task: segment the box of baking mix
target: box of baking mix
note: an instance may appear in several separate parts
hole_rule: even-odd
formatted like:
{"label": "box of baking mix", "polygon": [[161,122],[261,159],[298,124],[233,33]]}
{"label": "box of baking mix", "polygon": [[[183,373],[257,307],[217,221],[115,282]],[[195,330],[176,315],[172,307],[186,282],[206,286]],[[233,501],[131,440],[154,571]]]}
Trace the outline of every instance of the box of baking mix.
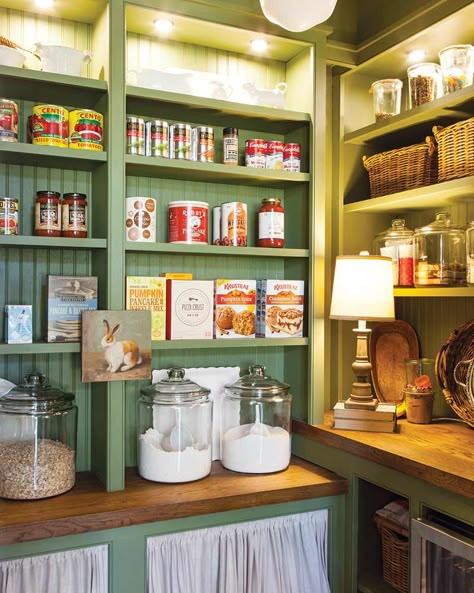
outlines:
{"label": "box of baking mix", "polygon": [[212,280],[178,280],[166,279],[166,340],[196,339],[213,339],[213,298],[214,284]]}
{"label": "box of baking mix", "polygon": [[256,280],[245,280],[217,279],[214,284],[215,288],[215,311],[214,334],[217,339],[222,338],[254,338],[256,325]]}
{"label": "box of baking mix", "polygon": [[303,333],[304,309],[304,281],[298,280],[267,280],[257,281],[257,336],[267,338],[290,337],[302,337]]}

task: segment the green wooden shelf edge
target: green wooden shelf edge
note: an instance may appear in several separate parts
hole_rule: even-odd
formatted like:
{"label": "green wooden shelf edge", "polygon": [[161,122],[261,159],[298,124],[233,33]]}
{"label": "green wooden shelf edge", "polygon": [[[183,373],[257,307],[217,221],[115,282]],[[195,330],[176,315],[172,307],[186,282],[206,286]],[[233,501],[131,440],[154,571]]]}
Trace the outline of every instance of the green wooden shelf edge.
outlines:
{"label": "green wooden shelf edge", "polygon": [[229,247],[213,245],[185,244],[169,243],[134,242],[126,241],[126,252],[146,252],[165,253],[186,254],[216,256],[229,256],[293,258],[309,258],[309,249],[293,249],[281,248],[277,249],[257,247]]}
{"label": "green wooden shelf edge", "polygon": [[428,297],[432,298],[449,297],[474,297],[474,287],[425,287],[421,288],[394,288],[394,297]]}
{"label": "green wooden shelf edge", "polygon": [[276,188],[289,187],[299,183],[308,183],[310,179],[309,173],[297,173],[264,169],[258,169],[240,166],[231,166],[215,163],[204,163],[192,161],[132,155],[126,155],[126,170],[128,175],[147,177],[154,177],[207,182],[234,184],[250,186],[262,186]]}
{"label": "green wooden shelf edge", "polygon": [[229,348],[233,349],[238,348],[284,347],[308,346],[309,342],[308,338],[253,338],[231,339],[188,340],[160,341],[151,342],[153,350],[169,350],[198,349]]}
{"label": "green wooden shelf edge", "polygon": [[74,353],[80,353],[80,343],[57,343],[35,342],[31,344],[0,344],[0,355],[17,355],[40,354],[51,354]]}
{"label": "green wooden shelf edge", "polygon": [[0,162],[5,164],[24,165],[40,167],[56,168],[66,168],[92,171],[102,164],[107,162],[107,153],[87,150],[81,150],[49,146],[42,146],[24,143],[16,143],[0,142]]}
{"label": "green wooden shelf edge", "polygon": [[452,205],[459,202],[468,202],[472,200],[474,196],[474,176],[470,176],[459,179],[452,180],[428,186],[417,188],[380,197],[371,198],[345,205],[344,210],[345,214],[357,212],[374,213],[387,212],[391,211],[396,212],[402,212],[405,210],[417,210]]}
{"label": "green wooden shelf edge", "polygon": [[74,238],[52,237],[31,236],[13,235],[0,235],[0,246],[10,247],[41,248],[51,249],[60,248],[83,249],[105,249],[107,243],[106,239],[86,239]]}

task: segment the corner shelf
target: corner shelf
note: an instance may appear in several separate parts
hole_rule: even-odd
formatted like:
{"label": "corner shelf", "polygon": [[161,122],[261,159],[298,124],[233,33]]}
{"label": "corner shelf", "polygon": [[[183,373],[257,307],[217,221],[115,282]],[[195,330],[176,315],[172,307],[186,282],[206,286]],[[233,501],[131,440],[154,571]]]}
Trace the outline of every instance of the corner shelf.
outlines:
{"label": "corner shelf", "polygon": [[187,254],[196,255],[221,256],[269,257],[284,258],[309,258],[310,254],[308,249],[271,248],[255,247],[236,247],[213,245],[209,245],[169,243],[133,242],[128,241],[126,244],[126,251],[130,253],[134,252],[175,253],[181,255]]}
{"label": "corner shelf", "polygon": [[107,153],[103,152],[87,150],[82,150],[50,146],[43,146],[24,143],[16,143],[0,142],[0,163],[18,165],[38,166],[58,169],[59,168],[72,168],[80,170],[91,171],[95,169],[102,164],[107,162]]}
{"label": "corner shelf", "polygon": [[219,347],[220,348],[246,348],[273,347],[289,347],[306,346],[310,343],[308,338],[303,337],[301,338],[252,338],[230,339],[187,340],[176,340],[156,341],[152,342],[152,350],[163,350],[202,349]]}
{"label": "corner shelf", "polygon": [[105,249],[107,244],[106,239],[90,239],[55,237],[32,236],[14,235],[0,235],[0,246],[7,247],[16,247],[35,248],[54,249],[58,248],[67,249]]}

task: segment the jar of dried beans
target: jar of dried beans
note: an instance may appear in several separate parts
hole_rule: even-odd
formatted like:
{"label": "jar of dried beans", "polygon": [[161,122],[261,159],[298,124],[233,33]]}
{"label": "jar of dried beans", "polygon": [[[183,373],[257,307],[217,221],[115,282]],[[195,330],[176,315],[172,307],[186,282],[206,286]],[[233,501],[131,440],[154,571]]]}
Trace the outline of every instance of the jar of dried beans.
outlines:
{"label": "jar of dried beans", "polygon": [[442,94],[441,73],[441,68],[438,64],[432,63],[415,64],[408,68],[407,72],[409,84],[410,109],[439,98]]}

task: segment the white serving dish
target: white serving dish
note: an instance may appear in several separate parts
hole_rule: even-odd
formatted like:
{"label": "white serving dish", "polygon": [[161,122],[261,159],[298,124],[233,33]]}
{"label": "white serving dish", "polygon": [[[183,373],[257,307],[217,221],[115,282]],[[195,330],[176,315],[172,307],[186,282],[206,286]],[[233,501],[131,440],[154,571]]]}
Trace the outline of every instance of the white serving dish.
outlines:
{"label": "white serving dish", "polygon": [[25,61],[25,57],[23,53],[18,50],[4,45],[0,45],[0,65],[18,67],[22,67]]}
{"label": "white serving dish", "polygon": [[55,45],[44,45],[40,43],[35,43],[35,51],[41,58],[41,70],[61,74],[65,74],[75,76],[81,76],[83,64],[89,62],[92,56],[91,52],[79,50],[65,46]]}

